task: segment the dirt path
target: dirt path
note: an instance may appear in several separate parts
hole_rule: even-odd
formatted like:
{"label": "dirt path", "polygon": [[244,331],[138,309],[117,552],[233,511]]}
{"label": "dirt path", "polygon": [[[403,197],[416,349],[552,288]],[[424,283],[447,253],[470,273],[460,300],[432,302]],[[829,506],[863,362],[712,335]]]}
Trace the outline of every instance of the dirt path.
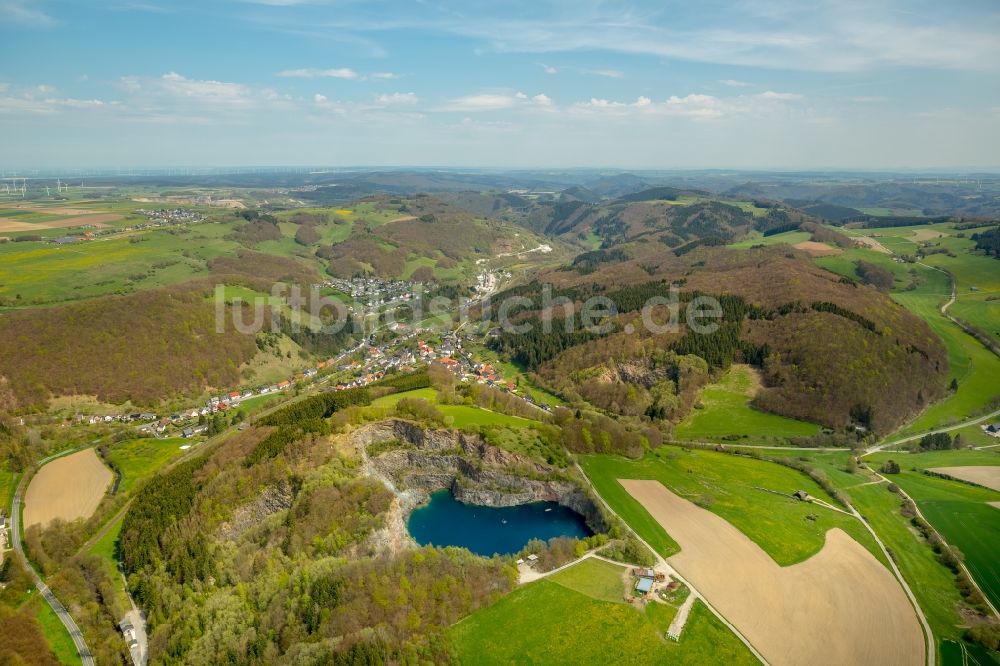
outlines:
{"label": "dirt path", "polygon": [[682,632],[695,602],[698,598],[696,594],[691,593],[687,597],[669,626],[667,633],[667,637],[678,642]]}
{"label": "dirt path", "polygon": [[682,550],[667,561],[696,585],[772,664],[795,666],[802,664],[924,664],[924,636],[909,601],[892,574],[863,547],[838,528],[829,531],[824,549],[807,561],[782,569],[760,547],[722,518],[675,495],[657,481],[620,480],[623,486],[671,534]]}
{"label": "dirt path", "polygon": [[[653,555],[658,563],[654,568],[668,576],[673,577],[688,587],[691,595],[697,595],[708,610],[745,645],[752,654],[765,666],[771,666],[764,656],[732,622],[726,617],[700,592],[696,586],[673,567],[647,542],[637,533],[629,528],[633,537],[639,541]],[[589,477],[578,463],[574,463],[575,469],[586,482],[593,495],[598,498],[601,503],[610,514],[618,518],[624,525],[628,525],[596,489]]]}

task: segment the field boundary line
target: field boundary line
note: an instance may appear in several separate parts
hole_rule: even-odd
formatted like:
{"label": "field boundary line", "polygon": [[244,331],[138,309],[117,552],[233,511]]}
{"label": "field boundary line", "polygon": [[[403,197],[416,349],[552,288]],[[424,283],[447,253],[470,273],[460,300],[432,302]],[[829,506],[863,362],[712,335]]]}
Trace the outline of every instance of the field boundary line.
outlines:
{"label": "field boundary line", "polygon": [[95,662],[81,631],[69,612],[45,583],[29,561],[22,545],[20,524],[21,518],[20,503],[26,483],[33,475],[24,474],[15,493],[12,505],[11,526],[13,547],[24,568],[30,575],[36,588],[59,619],[69,634],[75,646],[83,666],[95,666]]}
{"label": "field boundary line", "polygon": [[608,511],[626,525],[635,538],[641,542],[655,557],[659,564],[666,568],[679,580],[687,586],[692,595],[697,595],[708,609],[737,637],[764,666],[770,666],[769,662],[764,657],[734,625],[727,620],[688,580],[681,575],[647,542],[616,512],[599,492],[578,462],[574,462],[575,467],[585,480],[592,491]]}
{"label": "field boundary line", "polygon": [[[980,586],[966,566],[964,562],[959,561],[958,565],[968,578],[976,589],[982,596],[984,600],[993,613],[994,617],[1000,619],[1000,613],[983,591]],[[924,517],[917,503],[912,497],[907,494],[903,488],[896,484],[900,495],[912,503],[917,516],[931,527],[945,545],[951,548],[951,546],[943,537],[934,525]],[[874,470],[873,473],[887,481],[890,481]]]}

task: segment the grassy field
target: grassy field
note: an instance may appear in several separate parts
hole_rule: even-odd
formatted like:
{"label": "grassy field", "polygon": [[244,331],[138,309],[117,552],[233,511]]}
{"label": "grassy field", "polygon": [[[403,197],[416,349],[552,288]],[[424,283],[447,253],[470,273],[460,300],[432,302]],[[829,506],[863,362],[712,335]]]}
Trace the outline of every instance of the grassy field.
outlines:
{"label": "grassy field", "polygon": [[0,470],[0,502],[3,502],[0,506],[8,516],[11,512],[10,509],[16,489],[21,477],[20,473],[7,470],[5,467]]}
{"label": "grassy field", "polygon": [[122,517],[111,524],[108,530],[88,551],[89,554],[96,555],[113,562],[117,563],[116,552],[116,545],[124,517]]}
{"label": "grassy field", "polygon": [[623,596],[625,588],[622,578],[628,568],[605,561],[593,558],[588,558],[569,568],[552,575],[549,580],[594,599],[618,603],[623,603]]}
{"label": "grassy field", "polygon": [[454,419],[452,425],[456,428],[466,428],[484,425],[495,425],[515,427],[529,427],[537,422],[516,416],[508,415],[477,407],[461,405],[441,405],[438,407],[446,416],[450,416]]}
{"label": "grassy field", "polygon": [[[896,456],[895,460],[900,463],[903,472],[891,478],[915,501],[927,520],[951,544],[957,547],[965,556],[965,564],[986,595],[995,606],[1000,606],[1000,560],[996,555],[1000,547],[1000,511],[986,503],[1000,501],[1000,492],[960,482],[931,477],[921,473],[923,469],[938,467],[972,465],[1000,465],[1000,454],[989,451],[944,451]],[[875,466],[893,455],[883,453],[870,457]]]}
{"label": "grassy field", "polygon": [[54,612],[44,601],[41,597],[35,597],[32,603],[36,609],[36,618],[41,628],[43,634],[50,648],[61,664],[74,666],[82,663],[72,639],[64,626]]}
{"label": "grassy field", "polygon": [[[438,409],[447,417],[452,417],[451,426],[460,429],[495,425],[519,428],[537,425],[536,421],[520,417],[508,415],[474,406],[462,405],[437,405]],[[400,400],[404,398],[415,398],[427,400],[436,404],[437,392],[431,388],[423,388],[384,396],[373,401],[372,407],[381,408],[388,408],[393,406]]]}
{"label": "grassy field", "polygon": [[[824,470],[834,484],[848,494],[853,505],[865,518],[891,552],[900,571],[909,584],[927,618],[938,644],[947,640],[961,641],[964,621],[956,609],[962,600],[955,586],[953,574],[938,562],[933,551],[909,525],[909,520],[900,514],[900,496],[889,491],[886,483],[871,484],[868,475],[848,474],[842,470],[849,454],[845,452],[812,453],[808,455],[810,464]],[[884,454],[883,458],[895,458],[906,470],[910,454],[894,455]],[[878,460],[870,460],[877,469]]]}
{"label": "grassy field", "polygon": [[165,465],[185,452],[179,448],[186,440],[180,438],[157,439],[152,438],[141,438],[113,444],[109,449],[108,460],[123,473],[118,493],[128,492],[139,481],[152,475]]}
{"label": "grassy field", "polygon": [[747,237],[737,242],[730,244],[729,247],[745,249],[757,245],[766,245],[787,244],[791,245],[810,240],[811,234],[803,231],[790,231],[765,237],[759,232],[753,231]]}
{"label": "grassy field", "polygon": [[754,541],[780,565],[785,566],[808,559],[824,546],[826,531],[834,527],[842,528],[879,559],[885,560],[870,535],[858,521],[842,513],[756,489],[763,488],[788,494],[800,489],[815,497],[833,501],[813,480],[798,471],[773,463],[716,452],[664,447],[637,461],[608,456],[583,456],[580,462],[597,489],[621,517],[663,556],[668,556],[678,551],[678,546],[656,521],[618,483],[617,479],[656,479],[677,494],[702,506],[728,521]]}
{"label": "grassy field", "polygon": [[495,604],[479,611],[453,626],[448,632],[462,664],[574,664],[636,663],[704,664],[708,663],[753,664],[758,662],[739,640],[700,603],[696,603],[678,644],[663,638],[672,616],[668,611],[669,607],[654,603],[642,611],[626,604],[594,599],[555,582],[542,580],[518,589]]}
{"label": "grassy field", "polygon": [[816,435],[820,429],[819,425],[795,420],[751,408],[750,403],[758,388],[759,381],[751,367],[743,365],[733,365],[718,381],[705,387],[699,397],[700,409],[693,410],[675,429],[675,434],[678,438],[696,440],[717,440],[726,435],[745,435],[749,437],[783,438]]}

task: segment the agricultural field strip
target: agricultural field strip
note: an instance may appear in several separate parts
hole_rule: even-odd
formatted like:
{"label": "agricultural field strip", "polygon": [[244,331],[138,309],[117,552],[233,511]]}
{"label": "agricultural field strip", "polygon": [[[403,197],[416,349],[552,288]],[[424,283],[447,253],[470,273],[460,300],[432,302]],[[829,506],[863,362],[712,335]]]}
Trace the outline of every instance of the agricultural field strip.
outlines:
{"label": "agricultural field strip", "polygon": [[[989,606],[996,618],[1000,619],[1000,613],[983,591],[981,587],[967,567],[964,562],[959,561],[959,565],[972,583],[980,593],[985,601]],[[932,525],[926,518],[921,511],[918,503],[897,484],[900,496],[910,500],[913,504],[917,516],[926,522]],[[875,470],[872,473],[889,483],[891,481]]]}
{"label": "agricultural field strip", "polygon": [[24,521],[27,528],[35,524],[46,525],[54,519],[59,518],[68,521],[89,517],[96,509],[113,477],[112,473],[101,462],[92,447],[52,461],[41,467],[32,479],[25,495]]}
{"label": "agricultural field strip", "polygon": [[22,565],[29,574],[38,590],[54,613],[58,616],[75,644],[83,666],[95,666],[95,662],[80,629],[67,610],[43,581],[26,556],[21,539],[21,516],[20,512],[21,498],[25,484],[29,479],[29,475],[25,474],[19,485],[12,504],[11,531],[13,547],[21,561]]}
{"label": "agricultural field strip", "polygon": [[[715,607],[694,585],[678,572],[644,539],[633,529],[629,526],[632,535],[644,545],[653,555],[657,562],[657,566],[675,577],[689,589],[691,595],[697,595],[708,609],[738,638],[764,666],[770,666],[770,663],[730,621],[718,611]],[[614,509],[610,504],[600,493],[582,467],[578,462],[574,462],[575,469],[587,483],[591,491],[600,501],[607,511],[619,519],[628,527],[628,524]]]}
{"label": "agricultural field strip", "polygon": [[[828,532],[825,547],[807,561],[783,568],[728,521],[679,497],[655,480],[619,480],[629,494],[642,504],[681,545],[681,551],[669,558],[675,569],[684,570],[689,578],[697,581],[755,643],[776,663],[860,663],[868,659],[876,663],[924,663],[923,644],[920,626],[907,599],[893,577],[864,547],[838,528]],[[827,630],[856,640],[832,643],[817,639]],[[821,585],[822,594],[805,593],[806,588]],[[857,584],[845,587],[843,580],[853,580]]]}

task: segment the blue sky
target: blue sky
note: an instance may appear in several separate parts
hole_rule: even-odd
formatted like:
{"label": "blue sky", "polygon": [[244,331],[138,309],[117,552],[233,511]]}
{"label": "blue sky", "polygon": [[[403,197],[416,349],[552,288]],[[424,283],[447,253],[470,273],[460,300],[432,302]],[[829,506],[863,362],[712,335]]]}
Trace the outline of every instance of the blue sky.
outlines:
{"label": "blue sky", "polygon": [[111,0],[0,0],[0,166],[7,168],[238,165],[412,165],[437,166],[681,168],[992,168],[1000,166],[1000,5],[994,0],[958,0],[946,3],[917,0],[702,0],[698,2],[476,1],[365,2],[346,0]]}

